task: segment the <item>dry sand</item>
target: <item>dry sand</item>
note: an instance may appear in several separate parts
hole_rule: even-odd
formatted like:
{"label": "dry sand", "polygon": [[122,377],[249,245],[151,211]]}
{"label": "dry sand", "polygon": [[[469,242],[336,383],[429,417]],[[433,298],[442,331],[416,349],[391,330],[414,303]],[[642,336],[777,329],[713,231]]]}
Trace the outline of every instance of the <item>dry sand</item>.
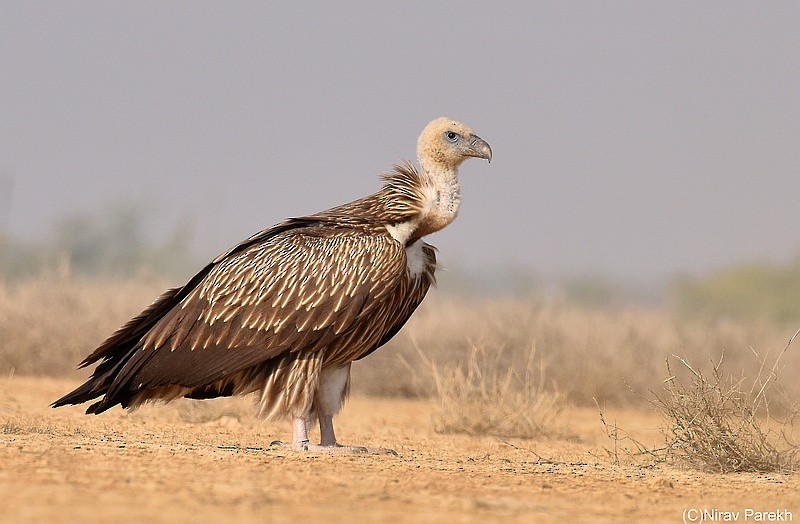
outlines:
{"label": "dry sand", "polygon": [[[397,449],[399,456],[331,455],[267,449],[272,440],[290,438],[289,423],[264,423],[252,418],[248,400],[229,400],[149,406],[130,414],[117,408],[100,416],[85,416],[82,407],[51,409],[46,405],[76,385],[73,381],[15,377],[0,379],[0,520],[4,522],[213,522],[382,521],[399,522],[454,521],[590,521],[597,522],[648,521],[680,522],[686,508],[742,512],[738,521],[744,521],[744,510],[791,510],[794,521],[800,522],[800,479],[798,475],[710,474],[673,466],[643,467],[610,464],[604,457],[608,442],[595,410],[570,410],[565,416],[571,423],[564,436],[528,440],[436,434],[430,427],[431,404],[421,401],[353,397],[337,419],[337,432],[341,442]],[[652,413],[610,410],[605,415],[646,442],[657,442],[659,419]]]}

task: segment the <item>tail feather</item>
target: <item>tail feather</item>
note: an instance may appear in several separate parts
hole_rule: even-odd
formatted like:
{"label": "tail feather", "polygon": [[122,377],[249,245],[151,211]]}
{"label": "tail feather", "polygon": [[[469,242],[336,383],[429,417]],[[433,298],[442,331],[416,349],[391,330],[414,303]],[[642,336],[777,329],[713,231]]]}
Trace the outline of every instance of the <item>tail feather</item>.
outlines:
{"label": "tail feather", "polygon": [[98,389],[97,384],[92,381],[88,381],[71,392],[51,403],[50,407],[55,408],[67,405],[71,405],[83,403],[98,397],[104,394],[104,390],[102,388]]}
{"label": "tail feather", "polygon": [[[55,408],[70,404],[78,404],[103,397],[87,409],[87,414],[98,414],[118,404],[127,407],[133,404],[134,397],[138,392],[129,390],[121,381],[127,380],[119,375],[140,347],[142,340],[157,322],[194,290],[218,262],[258,242],[262,242],[278,233],[307,224],[310,219],[291,219],[272,228],[265,230],[238,244],[218,257],[202,269],[184,286],[167,290],[140,314],[130,320],[121,327],[80,363],[80,368],[99,362],[89,379],[76,389],[51,404]],[[195,393],[206,398],[216,392],[211,387]],[[227,389],[215,393],[223,394],[231,394]]]}
{"label": "tail feather", "polygon": [[[76,389],[52,403],[51,407],[55,408],[71,404],[80,404],[106,395],[113,384],[119,372],[139,347],[143,336],[173,307],[188,293],[188,285],[181,288],[168,289],[140,314],[127,322],[107,339],[91,354],[82,361],[79,368],[101,361],[88,380]],[[87,414],[93,413],[97,414],[117,404],[124,403],[130,399],[121,394],[121,398],[105,398],[87,408]],[[194,285],[198,276],[189,283]]]}
{"label": "tail feather", "polygon": [[[70,405],[80,404],[97,398],[105,395],[113,383],[116,376],[117,372],[134,352],[138,349],[138,345],[133,348],[124,356],[120,358],[110,358],[100,364],[90,378],[83,384],[74,390],[52,403],[50,407],[55,408]],[[119,403],[119,401],[109,404],[106,408],[100,411],[96,411],[97,403],[91,406],[86,412],[88,414],[93,413],[97,414]],[[102,399],[105,401],[111,400],[109,399]]]}

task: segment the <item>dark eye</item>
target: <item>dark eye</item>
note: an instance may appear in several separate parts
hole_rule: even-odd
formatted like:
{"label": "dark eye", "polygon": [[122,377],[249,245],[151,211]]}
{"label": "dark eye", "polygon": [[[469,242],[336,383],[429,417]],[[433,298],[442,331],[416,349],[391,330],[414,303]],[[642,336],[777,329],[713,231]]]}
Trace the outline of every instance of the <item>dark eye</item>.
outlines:
{"label": "dark eye", "polygon": [[446,131],[444,137],[450,142],[456,142],[458,138],[458,134],[452,131]]}

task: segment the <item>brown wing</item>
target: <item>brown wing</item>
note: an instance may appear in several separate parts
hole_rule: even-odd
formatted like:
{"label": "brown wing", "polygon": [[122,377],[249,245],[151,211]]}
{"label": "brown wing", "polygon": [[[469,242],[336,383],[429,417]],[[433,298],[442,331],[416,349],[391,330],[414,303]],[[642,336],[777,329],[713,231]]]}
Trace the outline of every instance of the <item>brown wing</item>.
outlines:
{"label": "brown wing", "polygon": [[398,333],[421,303],[428,291],[431,285],[436,283],[435,275],[436,263],[436,251],[434,247],[428,244],[423,242],[422,249],[425,256],[425,265],[424,270],[411,284],[409,291],[405,295],[397,308],[393,313],[392,318],[392,323],[387,327],[388,329],[378,342],[367,351],[358,357],[358,359],[364,358],[385,344]]}
{"label": "brown wing", "polygon": [[117,375],[106,396],[111,397],[122,390],[129,392],[166,385],[197,387],[212,383],[228,375],[289,351],[316,351],[355,329],[393,294],[407,290],[406,256],[403,247],[386,234],[356,229],[342,229],[319,226],[286,231],[222,258],[186,297],[159,320],[142,339],[141,345]]}

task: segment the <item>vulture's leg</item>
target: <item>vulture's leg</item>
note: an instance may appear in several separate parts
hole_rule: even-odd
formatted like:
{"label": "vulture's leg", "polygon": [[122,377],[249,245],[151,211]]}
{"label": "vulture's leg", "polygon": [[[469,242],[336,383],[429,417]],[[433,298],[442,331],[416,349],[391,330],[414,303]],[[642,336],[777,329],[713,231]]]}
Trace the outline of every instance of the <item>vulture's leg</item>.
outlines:
{"label": "vulture's leg", "polygon": [[[334,451],[367,452],[367,448],[341,446],[337,443],[333,427],[333,416],[339,412],[343,404],[349,388],[350,368],[349,364],[343,368],[325,369],[320,372],[320,377],[317,391],[314,398],[311,412],[303,416],[293,415],[293,435],[291,447],[279,441],[272,442],[271,446],[281,446],[303,451]],[[308,433],[308,426],[318,418],[319,420],[321,439],[319,445],[310,444]]]}
{"label": "vulture's leg", "polygon": [[350,363],[344,367],[332,369],[323,369],[320,375],[320,380],[318,390],[314,402],[320,426],[320,446],[338,446],[333,427],[333,416],[340,411],[349,390],[350,374]]}
{"label": "vulture's leg", "polygon": [[270,448],[276,448],[278,447],[287,448],[299,451],[307,451],[309,448],[309,441],[308,436],[307,421],[305,417],[299,417],[295,416],[292,418],[293,426],[293,432],[292,443],[290,444],[277,440],[270,443]]}
{"label": "vulture's leg", "polygon": [[[330,453],[365,453],[398,455],[394,450],[379,448],[369,448],[358,446],[342,446],[337,442],[333,426],[333,417],[340,411],[349,390],[350,374],[350,364],[340,368],[322,370],[317,392],[314,398],[312,412],[304,417],[293,416],[293,438],[291,448],[296,450],[325,452]],[[308,424],[312,424],[315,417],[319,419],[320,431],[320,445],[310,444],[308,437]],[[288,446],[276,440],[271,446]]]}
{"label": "vulture's leg", "polygon": [[293,430],[292,447],[299,450],[307,449],[309,442],[307,424],[305,417],[293,417]]}
{"label": "vulture's leg", "polygon": [[358,446],[342,446],[337,442],[333,425],[333,418],[341,409],[349,391],[350,381],[350,363],[344,367],[333,369],[326,369],[321,372],[319,387],[314,401],[314,405],[319,422],[320,430],[320,442],[319,446],[309,445],[308,449],[316,451],[385,454],[398,455],[393,450],[378,448],[369,448]]}

